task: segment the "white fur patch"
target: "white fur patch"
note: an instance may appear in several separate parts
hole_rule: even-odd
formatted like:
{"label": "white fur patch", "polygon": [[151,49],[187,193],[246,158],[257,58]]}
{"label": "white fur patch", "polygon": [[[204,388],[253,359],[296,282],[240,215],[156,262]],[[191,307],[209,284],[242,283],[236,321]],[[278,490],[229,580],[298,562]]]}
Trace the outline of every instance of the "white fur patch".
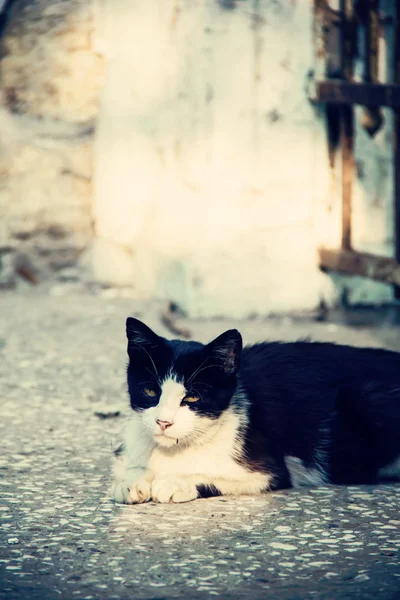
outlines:
{"label": "white fur patch", "polygon": [[[243,441],[237,437],[239,428],[246,416],[237,414],[231,409],[226,410],[220,418],[215,420],[200,416],[186,407],[181,407],[177,401],[183,389],[171,383],[163,388],[159,410],[155,407],[133,415],[128,424],[125,434],[125,452],[116,460],[114,490],[127,489],[143,479],[143,473],[137,469],[145,469],[147,480],[151,479],[155,500],[161,502],[179,502],[191,500],[197,496],[194,492],[196,485],[214,485],[224,495],[258,494],[268,489],[271,482],[271,474],[250,471],[235,460],[241,456]],[[159,429],[155,421],[159,414],[173,416],[173,425],[166,430],[169,436],[155,437],[155,426]],[[121,500],[121,493],[113,494],[118,501],[132,502],[132,495]],[[145,495],[135,497],[137,502],[142,502]]]}
{"label": "white fur patch", "polygon": [[269,475],[249,471],[234,459],[241,454],[241,442],[237,440],[237,434],[239,423],[239,416],[229,409],[216,421],[210,421],[207,429],[199,439],[182,451],[178,451],[172,456],[159,448],[155,448],[150,458],[149,465],[150,470],[155,473],[155,479],[159,476],[186,477],[195,485],[205,484],[214,485],[224,494],[258,493],[267,488],[271,479]]}
{"label": "white fur patch", "polygon": [[174,422],[178,412],[181,407],[181,402],[187,393],[184,385],[173,378],[170,377],[164,381],[161,387],[161,394],[159,403],[157,407],[158,409],[158,418],[165,421]]}
{"label": "white fur patch", "polygon": [[326,477],[321,471],[316,468],[306,468],[302,460],[293,456],[285,456],[285,463],[291,478],[292,487],[315,486],[322,485],[327,483]]}
{"label": "white fur patch", "polygon": [[172,502],[176,503],[187,502],[197,498],[197,487],[187,478],[171,478],[165,477],[161,478],[155,479],[152,486],[152,498],[155,502],[166,503]]}

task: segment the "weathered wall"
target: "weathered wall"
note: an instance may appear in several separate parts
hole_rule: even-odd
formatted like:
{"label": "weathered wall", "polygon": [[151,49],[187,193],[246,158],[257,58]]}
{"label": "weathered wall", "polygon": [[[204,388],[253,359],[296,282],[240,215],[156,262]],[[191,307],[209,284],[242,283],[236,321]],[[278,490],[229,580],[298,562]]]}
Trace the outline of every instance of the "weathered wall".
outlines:
{"label": "weathered wall", "polygon": [[102,31],[107,68],[96,146],[94,212],[97,241],[90,258],[97,276],[107,281],[134,283],[137,293],[175,299],[192,315],[228,314],[240,317],[255,313],[314,308],[322,297],[332,298],[331,282],[317,270],[313,216],[316,192],[313,180],[317,171],[327,171],[323,126],[306,98],[307,75],[313,63],[311,3],[287,0],[199,1],[155,0],[151,3],[103,0]]}
{"label": "weathered wall", "polygon": [[[95,280],[118,285],[134,285],[136,295],[174,299],[193,316],[223,314],[235,316],[313,308],[323,298],[330,302],[335,296],[330,280],[317,269],[316,248],[318,244],[338,246],[340,234],[340,177],[329,171],[323,115],[306,100],[310,70],[315,66],[312,31],[312,2],[285,0],[62,0],[14,0],[0,46],[0,260],[11,267],[16,256],[28,259],[40,275],[75,264],[86,247],[81,263]],[[371,142],[357,125],[357,175],[354,198],[354,247],[390,255],[393,251],[391,168],[391,128],[387,125]],[[392,298],[392,289],[364,280],[336,277],[339,289],[347,288],[350,301],[378,302]],[[0,285],[12,281],[12,269],[0,269]],[[389,57],[382,51],[382,81]],[[381,6],[394,7],[392,0],[385,0]],[[93,165],[94,131],[97,127]],[[100,118],[98,100],[101,88]]]}
{"label": "weathered wall", "polygon": [[[92,194],[92,149],[94,128],[98,110],[98,92],[103,76],[103,61],[93,50],[93,20],[91,0],[14,0],[0,44],[0,252],[3,256],[3,263],[13,263],[12,251],[30,261],[32,268],[42,276],[51,268],[57,270],[75,263],[79,254],[92,236],[91,198]],[[10,269],[2,277],[13,280]]]}

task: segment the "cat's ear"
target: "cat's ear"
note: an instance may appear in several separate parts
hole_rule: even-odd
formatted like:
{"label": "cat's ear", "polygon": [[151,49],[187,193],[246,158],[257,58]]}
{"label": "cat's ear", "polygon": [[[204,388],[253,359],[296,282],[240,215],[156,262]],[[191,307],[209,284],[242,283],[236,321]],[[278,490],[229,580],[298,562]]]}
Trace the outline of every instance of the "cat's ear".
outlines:
{"label": "cat's ear", "polygon": [[160,337],[156,334],[146,325],[136,318],[128,317],[126,323],[126,333],[128,341],[128,354],[142,348],[149,349],[152,347],[158,346],[160,342]]}
{"label": "cat's ear", "polygon": [[238,330],[234,329],[226,331],[210,343],[206,347],[211,356],[213,361],[227,374],[235,374],[239,367],[242,348],[242,337]]}

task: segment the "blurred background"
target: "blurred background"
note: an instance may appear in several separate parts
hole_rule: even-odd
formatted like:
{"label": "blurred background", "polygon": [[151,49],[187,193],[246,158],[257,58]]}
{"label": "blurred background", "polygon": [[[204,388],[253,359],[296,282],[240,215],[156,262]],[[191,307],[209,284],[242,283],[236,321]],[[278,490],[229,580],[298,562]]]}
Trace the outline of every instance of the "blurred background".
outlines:
{"label": "blurred background", "polygon": [[57,598],[211,598],[297,599],[399,598],[399,485],[328,487],[312,490],[286,490],[258,499],[213,499],[173,506],[145,505],[124,508],[109,501],[111,449],[119,444],[122,426],[131,414],[126,391],[125,318],[132,313],[161,335],[209,341],[229,328],[239,328],[246,344],[266,340],[313,340],[400,350],[400,143],[400,0],[0,0],[0,490],[0,597],[9,600],[53,600]]}
{"label": "blurred background", "polygon": [[295,0],[1,0],[0,9],[0,286],[7,289],[49,284],[55,294],[84,285],[116,289],[133,298],[170,300],[192,317],[226,316],[233,318],[313,310],[343,301],[349,305],[380,305],[394,302],[400,282],[398,231],[400,226],[400,152],[395,143],[399,129],[400,93],[399,9],[395,1]]}

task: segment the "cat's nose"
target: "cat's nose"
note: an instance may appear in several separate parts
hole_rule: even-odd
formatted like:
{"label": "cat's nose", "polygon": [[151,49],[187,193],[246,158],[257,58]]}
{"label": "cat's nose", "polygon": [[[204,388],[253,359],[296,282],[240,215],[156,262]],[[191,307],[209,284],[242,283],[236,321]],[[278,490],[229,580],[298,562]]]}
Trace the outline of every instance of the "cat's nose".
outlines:
{"label": "cat's nose", "polygon": [[159,426],[162,432],[163,431],[164,431],[172,425],[172,423],[167,421],[163,421],[158,419],[156,421]]}

